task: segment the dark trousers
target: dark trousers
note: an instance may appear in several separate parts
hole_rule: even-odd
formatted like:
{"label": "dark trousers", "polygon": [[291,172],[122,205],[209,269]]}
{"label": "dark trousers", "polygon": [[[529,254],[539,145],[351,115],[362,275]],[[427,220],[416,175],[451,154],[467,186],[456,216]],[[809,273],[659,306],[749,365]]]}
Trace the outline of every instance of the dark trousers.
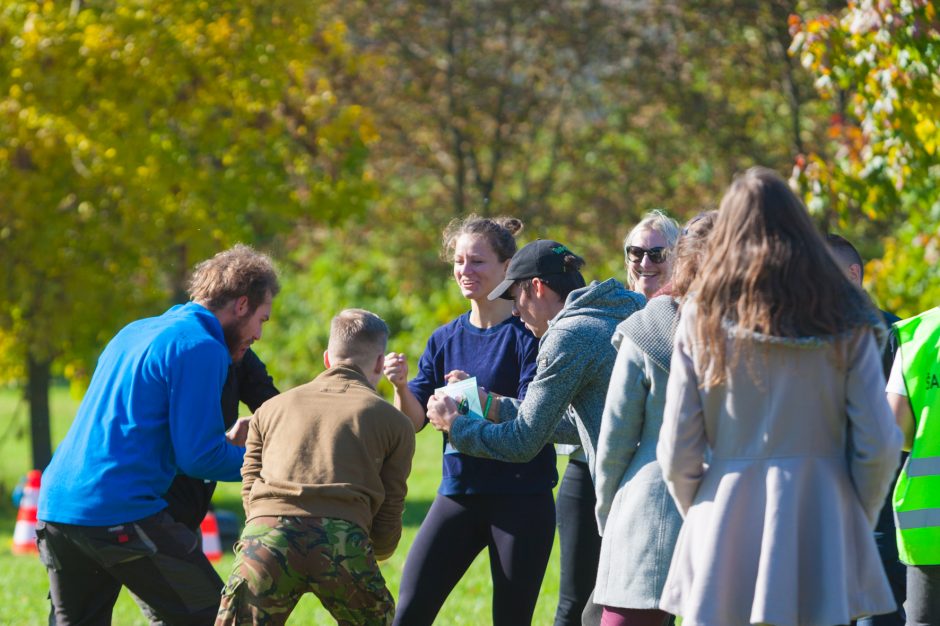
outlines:
{"label": "dark trousers", "polygon": [[447,597],[476,557],[484,548],[488,548],[493,585],[492,625],[497,626],[525,626],[531,622],[554,539],[555,511],[551,492],[539,494],[437,496],[434,501],[409,551],[403,572],[394,624],[404,626],[430,626]]}
{"label": "dark trousers", "polygon": [[[905,601],[907,568],[899,559],[894,516],[892,501],[893,497],[893,491],[889,491],[875,528],[875,538],[881,560],[895,599],[899,609],[892,613],[868,617],[858,620],[857,626],[904,626],[905,622],[904,614],[901,608]],[[902,466],[903,459],[907,455],[902,455]]]}
{"label": "dark trousers", "polygon": [[[208,509],[208,500],[206,500],[206,511],[192,511],[188,515],[176,516],[180,509],[174,507],[174,501],[169,498],[168,493],[166,498],[170,504],[165,511],[176,521],[182,523],[194,533],[197,537],[199,548],[202,549],[202,536],[200,530],[201,521]],[[151,626],[170,626],[160,618],[154,609],[141,598],[131,591],[131,597],[139,607]],[[215,482],[197,481],[204,484],[210,498],[215,486]],[[193,481],[197,480],[183,475],[178,475],[174,482],[174,486],[180,481]],[[199,515],[203,516],[196,522],[194,516]]]}
{"label": "dark trousers", "polygon": [[596,496],[588,465],[581,461],[570,459],[557,493],[557,511],[560,548],[560,578],[559,601],[553,626],[582,626],[582,613],[595,587],[601,544],[595,513]]}
{"label": "dark trousers", "polygon": [[937,626],[940,622],[940,565],[930,565],[926,566],[907,566],[907,596],[904,607],[907,615],[907,626]]}
{"label": "dark trousers", "polygon": [[904,626],[906,621],[901,608],[905,600],[906,590],[906,566],[898,560],[898,554],[894,532],[890,534],[876,530],[876,541],[885,571],[895,599],[898,604],[898,610],[891,613],[871,616],[860,619],[856,622],[857,626]]}
{"label": "dark trousers", "polygon": [[199,547],[197,536],[185,526],[174,521],[164,512],[140,520],[108,527],[77,526],[40,521],[37,525],[37,538],[40,557],[48,572],[53,612],[50,621],[58,626],[111,624],[112,609],[123,585],[151,606],[158,617],[168,624],[190,625],[213,624],[219,607],[222,581]]}

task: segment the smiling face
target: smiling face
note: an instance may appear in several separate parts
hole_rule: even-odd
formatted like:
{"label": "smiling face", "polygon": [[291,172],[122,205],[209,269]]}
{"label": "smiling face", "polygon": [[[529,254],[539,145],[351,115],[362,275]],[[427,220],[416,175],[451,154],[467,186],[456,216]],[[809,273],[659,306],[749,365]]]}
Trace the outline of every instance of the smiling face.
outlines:
{"label": "smiling face", "polygon": [[253,342],[261,339],[262,333],[262,325],[269,320],[272,306],[272,298],[269,293],[264,301],[252,312],[248,311],[223,326],[223,333],[233,361],[238,362],[245,354]]}
{"label": "smiling face", "polygon": [[[630,283],[633,290],[640,293],[649,298],[665,285],[671,277],[673,262],[671,251],[669,252],[662,263],[657,264],[650,260],[649,255],[644,254],[639,262],[631,260],[627,260],[627,269],[630,279]],[[630,245],[646,249],[663,248],[667,246],[666,238],[658,231],[646,229],[636,232],[630,241]]]}
{"label": "smiling face", "polygon": [[509,260],[500,261],[496,252],[484,237],[476,235],[464,234],[459,237],[455,244],[453,262],[453,275],[464,297],[471,300],[485,300],[487,296],[504,278]]}

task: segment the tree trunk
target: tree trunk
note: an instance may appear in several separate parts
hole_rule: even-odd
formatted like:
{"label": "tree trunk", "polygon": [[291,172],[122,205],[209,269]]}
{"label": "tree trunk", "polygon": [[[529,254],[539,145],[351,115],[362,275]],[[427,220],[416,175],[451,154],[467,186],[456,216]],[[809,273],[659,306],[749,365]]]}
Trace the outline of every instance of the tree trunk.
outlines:
{"label": "tree trunk", "polygon": [[33,355],[28,355],[28,374],[27,395],[30,411],[30,426],[32,450],[33,469],[44,470],[51,460],[52,453],[49,398],[51,373],[51,362],[47,359],[38,359]]}

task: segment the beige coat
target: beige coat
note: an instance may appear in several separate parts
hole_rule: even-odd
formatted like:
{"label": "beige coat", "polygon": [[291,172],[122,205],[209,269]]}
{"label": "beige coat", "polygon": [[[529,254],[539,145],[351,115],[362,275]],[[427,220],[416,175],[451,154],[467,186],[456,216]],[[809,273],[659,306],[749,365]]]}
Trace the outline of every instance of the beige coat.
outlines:
{"label": "beige coat", "polygon": [[[859,616],[894,611],[895,605],[871,533],[899,459],[901,436],[886,402],[880,356],[872,332],[866,329],[837,343],[816,338],[794,340],[730,331],[730,335],[745,336],[754,348],[749,364],[744,358],[730,371],[727,384],[702,390],[693,363],[695,348],[691,340],[695,309],[686,306],[676,336],[662,429],[657,452],[668,486],[685,519],[659,606],[684,618],[684,626],[733,626],[762,623],[780,626],[826,626],[846,623]],[[838,366],[837,346],[842,345],[844,366]]]}

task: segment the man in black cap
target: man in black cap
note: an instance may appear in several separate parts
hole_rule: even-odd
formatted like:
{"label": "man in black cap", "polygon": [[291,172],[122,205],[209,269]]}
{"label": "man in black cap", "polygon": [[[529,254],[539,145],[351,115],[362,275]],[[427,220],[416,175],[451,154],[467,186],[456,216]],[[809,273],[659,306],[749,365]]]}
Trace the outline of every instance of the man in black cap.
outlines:
{"label": "man in black cap", "polygon": [[437,429],[449,433],[450,442],[462,453],[513,462],[529,461],[547,442],[574,443],[583,445],[593,476],[596,446],[608,385],[617,353],[610,341],[617,324],[646,304],[643,296],[627,290],[615,278],[586,285],[580,271],[585,261],[557,241],[539,240],[522,247],[511,260],[504,281],[488,295],[491,300],[500,297],[514,300],[513,312],[540,340],[537,372],[522,402],[507,398],[493,398],[489,418],[498,423],[458,415],[455,401],[443,395],[433,396],[428,403],[428,417]]}

